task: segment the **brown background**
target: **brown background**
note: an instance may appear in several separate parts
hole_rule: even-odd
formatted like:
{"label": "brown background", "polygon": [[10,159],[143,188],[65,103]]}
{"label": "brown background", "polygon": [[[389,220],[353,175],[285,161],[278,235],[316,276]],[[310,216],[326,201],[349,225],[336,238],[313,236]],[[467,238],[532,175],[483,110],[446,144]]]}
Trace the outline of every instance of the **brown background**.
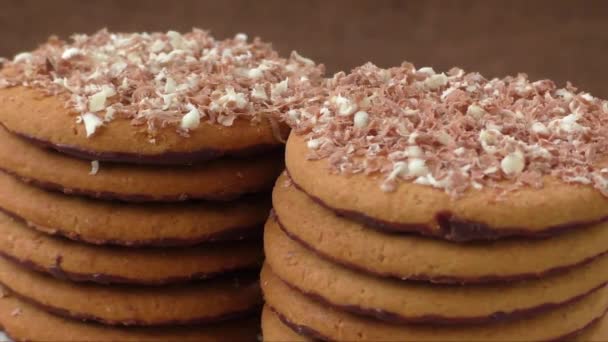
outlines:
{"label": "brown background", "polygon": [[53,32],[65,38],[72,32],[93,32],[102,27],[123,31],[188,30],[194,26],[209,29],[218,37],[226,37],[242,31],[252,36],[258,35],[274,44],[283,54],[293,49],[326,64],[330,72],[351,68],[369,60],[381,66],[391,66],[407,59],[419,66],[430,65],[442,70],[456,65],[472,70],[478,70],[488,76],[497,76],[525,71],[534,78],[553,78],[561,83],[568,80],[596,95],[608,97],[606,58],[608,51],[608,1],[406,1],[390,0],[346,1],[314,0],[284,1],[240,0],[192,1],[166,0],[128,1],[45,0],[35,1],[0,0],[0,56],[11,56],[20,51],[31,49]]}

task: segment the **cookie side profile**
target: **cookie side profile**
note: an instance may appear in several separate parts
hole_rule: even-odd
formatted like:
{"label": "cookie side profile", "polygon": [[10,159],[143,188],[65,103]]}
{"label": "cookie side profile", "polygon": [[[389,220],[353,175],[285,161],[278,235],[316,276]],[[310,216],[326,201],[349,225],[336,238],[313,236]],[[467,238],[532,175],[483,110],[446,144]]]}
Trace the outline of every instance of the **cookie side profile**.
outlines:
{"label": "cookie side profile", "polygon": [[586,265],[558,275],[532,280],[483,285],[463,286],[458,284],[450,286],[380,278],[353,271],[319,258],[286,236],[277,225],[267,225],[265,231],[265,239],[266,262],[276,276],[293,288],[318,301],[345,311],[399,324],[418,323],[441,324],[477,324],[522,319],[558,308],[573,302],[602,287],[608,282],[608,278],[603,271],[608,265],[608,257],[603,257]]}
{"label": "cookie side profile", "polygon": [[111,325],[129,325],[146,326],[199,324],[217,322],[244,316],[257,310],[261,306],[258,283],[255,277],[249,276],[213,280],[197,283],[164,287],[120,286],[106,286],[97,284],[75,283],[61,280],[33,271],[27,270],[0,257],[0,282],[17,296],[55,314],[76,319],[99,322]]}
{"label": "cookie side profile", "polygon": [[0,255],[30,269],[46,273],[61,279],[109,284],[163,285],[188,282],[194,280],[210,279],[224,274],[245,271],[255,271],[260,267],[263,257],[261,246],[254,241],[241,241],[172,248],[127,248],[91,245],[46,235],[26,226],[21,222],[0,213]]}
{"label": "cookie side profile", "polygon": [[286,175],[282,175],[278,180],[273,191],[273,204],[277,223],[287,235],[326,259],[349,268],[384,277],[430,281],[436,283],[465,283],[470,284],[535,278],[560,272],[589,262],[607,252],[608,230],[606,224],[599,224],[581,231],[573,231],[545,239],[512,239],[470,244],[461,244],[418,236],[414,234],[387,234],[335,214],[319,205],[294,186]]}
{"label": "cookie side profile", "polygon": [[192,199],[219,200],[232,200],[244,194],[264,191],[270,188],[275,178],[281,171],[283,162],[273,154],[258,157],[252,160],[246,159],[220,159],[193,166],[153,166],[101,163],[98,170],[92,174],[91,162],[74,158],[32,145],[0,128],[0,169],[27,181],[37,186],[71,195],[81,195],[101,199],[109,199],[136,202],[161,201],[171,202]]}
{"label": "cookie side profile", "polygon": [[300,293],[290,288],[276,277],[268,267],[262,273],[261,283],[267,305],[286,321],[295,326],[305,327],[330,340],[367,341],[405,341],[409,340],[422,341],[482,341],[495,340],[526,341],[537,340],[541,341],[556,340],[586,328],[600,319],[608,307],[608,291],[604,288],[591,294],[580,300],[564,307],[525,319],[502,323],[466,326],[395,325],[361,317],[340,311],[309,299]]}
{"label": "cookie side profile", "polygon": [[0,299],[0,323],[3,329],[14,341],[62,341],[71,342],[112,340],[117,341],[165,342],[182,341],[202,342],[229,341],[248,341],[255,340],[259,330],[259,317],[248,318],[209,325],[178,327],[127,327],[109,326],[92,323],[88,323],[53,315],[41,309],[5,292]]}
{"label": "cookie side profile", "polygon": [[271,202],[262,195],[256,195],[229,202],[208,202],[202,201],[174,203],[147,203],[143,204],[100,201],[77,196],[69,196],[51,191],[46,191],[35,186],[20,181],[15,177],[0,172],[0,208],[5,212],[26,222],[30,226],[47,234],[58,235],[92,244],[110,244],[128,246],[168,246],[191,245],[213,241],[230,241],[259,236],[261,227],[267,217]]}

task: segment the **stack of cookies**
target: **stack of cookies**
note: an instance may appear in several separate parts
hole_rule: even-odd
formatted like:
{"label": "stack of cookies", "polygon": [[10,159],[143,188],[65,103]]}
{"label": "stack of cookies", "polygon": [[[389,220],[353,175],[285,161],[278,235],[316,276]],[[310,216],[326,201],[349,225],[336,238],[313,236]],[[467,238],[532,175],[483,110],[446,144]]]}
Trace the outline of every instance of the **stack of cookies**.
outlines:
{"label": "stack of cookies", "polygon": [[220,42],[199,29],[189,33],[117,34],[101,31],[93,35],[76,35],[70,43],[53,38],[33,52],[19,54],[0,70],[0,231],[0,282],[6,291],[0,300],[0,325],[15,340],[47,341],[206,340],[234,341],[255,339],[259,330],[259,312],[262,300],[257,277],[262,259],[261,232],[270,208],[270,190],[283,167],[282,146],[287,127],[277,119],[309,98],[312,85],[321,78],[322,67],[295,53],[288,59],[280,58],[270,46],[257,39],[250,43],[244,34]]}
{"label": "stack of cookies", "polygon": [[265,227],[266,263],[262,271],[261,285],[266,302],[262,320],[264,341],[308,340],[365,341],[543,341],[568,338],[590,341],[608,341],[608,324],[603,317],[608,307],[608,254],[608,171],[605,167],[608,150],[608,103],[571,87],[559,88],[549,80],[530,82],[525,75],[490,80],[455,68],[444,74],[405,63],[397,68],[381,69],[369,64],[328,80],[326,97],[300,112],[287,143],[286,170],[275,185],[273,196],[274,214]]}

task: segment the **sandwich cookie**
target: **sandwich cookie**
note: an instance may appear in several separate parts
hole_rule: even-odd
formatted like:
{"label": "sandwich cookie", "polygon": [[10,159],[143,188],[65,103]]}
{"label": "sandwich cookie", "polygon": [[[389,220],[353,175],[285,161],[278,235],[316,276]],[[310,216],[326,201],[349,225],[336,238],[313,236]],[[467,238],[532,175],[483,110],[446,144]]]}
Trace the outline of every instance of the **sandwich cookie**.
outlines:
{"label": "sandwich cookie", "polygon": [[322,82],[323,66],[294,52],[289,58],[281,58],[271,45],[257,38],[250,42],[244,34],[220,41],[199,29],[183,34],[173,31],[165,33],[113,33],[103,30],[91,35],[77,35],[70,42],[52,38],[34,51],[23,53],[8,61],[0,71],[0,123],[14,133],[64,153],[84,159],[117,162],[178,165],[198,163],[224,156],[258,155],[262,152],[282,147],[289,128],[279,120],[281,115],[309,100],[318,92],[316,86]]}
{"label": "sandwich cookie", "polygon": [[124,286],[108,286],[85,283],[75,283],[56,279],[50,276],[25,269],[0,257],[0,282],[17,296],[50,312],[63,316],[77,319],[95,321],[111,325],[133,325],[146,326],[196,324],[217,322],[246,315],[259,308],[261,303],[258,281],[251,276],[225,278],[190,284],[158,287]]}
{"label": "sandwich cookie", "polygon": [[25,221],[30,226],[43,232],[93,244],[111,244],[129,246],[163,246],[194,245],[202,242],[236,240],[259,235],[271,206],[270,201],[260,196],[250,196],[230,202],[211,202],[195,201],[180,203],[148,203],[144,204],[101,201],[75,196],[66,196],[56,192],[46,191],[20,181],[0,171],[0,209]]}
{"label": "sandwich cookie", "polygon": [[234,273],[239,271],[259,269],[263,258],[262,248],[259,243],[252,241],[244,241],[225,243],[218,243],[179,248],[132,248],[101,246],[84,244],[61,238],[52,237],[29,228],[19,221],[0,213],[0,254],[26,267],[53,275],[54,277],[68,279],[74,281],[87,281],[101,283],[118,283],[148,285],[160,285],[212,278],[225,273]]}
{"label": "sandwich cookie", "polygon": [[312,300],[283,283],[269,268],[264,268],[261,277],[261,282],[266,304],[276,312],[283,322],[293,327],[298,327],[298,332],[308,332],[310,337],[321,337],[325,340],[364,341],[521,341],[550,341],[569,336],[590,326],[602,317],[608,307],[608,290],[604,288],[594,292],[580,300],[560,308],[520,320],[498,323],[475,325],[451,325],[447,326],[425,325],[396,325],[343,312]]}
{"label": "sandwich cookie", "polygon": [[[479,243],[460,244],[413,235],[383,233],[351,220],[339,216],[317,204],[292,184],[286,175],[281,175],[273,191],[273,205],[279,225],[290,237],[325,258],[350,268],[379,276],[415,280],[426,280],[438,283],[478,283],[535,278],[563,271],[569,268],[587,263],[608,251],[608,225],[604,223],[579,231],[573,231],[545,239],[509,239]],[[275,224],[269,220],[268,225]]]}
{"label": "sandwich cookie", "polygon": [[608,256],[604,256],[586,265],[558,275],[528,281],[508,282],[489,285],[455,286],[438,285],[381,278],[366,275],[323,260],[286,236],[275,223],[266,226],[265,235],[266,267],[270,267],[276,276],[294,288],[312,298],[328,305],[355,314],[366,315],[381,320],[397,323],[462,324],[475,324],[517,319],[552,310],[576,301],[590,293],[603,287],[608,281],[608,276],[604,271],[608,265]]}
{"label": "sandwich cookie", "polygon": [[73,158],[48,149],[43,149],[0,129],[0,169],[40,187],[66,193],[104,199],[115,199],[135,202],[158,201],[181,201],[189,199],[222,200],[231,200],[244,194],[269,190],[283,166],[278,154],[269,154],[251,159],[220,159],[192,166],[150,166],[104,163],[97,164],[98,169],[89,161]]}
{"label": "sandwich cookie", "polygon": [[0,299],[0,324],[5,332],[15,341],[59,341],[74,342],[89,341],[168,342],[181,341],[204,342],[229,341],[253,341],[259,332],[259,321],[257,317],[246,318],[209,325],[202,325],[183,327],[121,327],[82,322],[53,315],[12,295],[5,293]]}
{"label": "sandwich cookie", "polygon": [[399,233],[412,232],[455,241],[490,240],[508,236],[545,237],[603,222],[608,219],[608,194],[607,149],[608,102],[570,86],[559,88],[550,80],[530,81],[524,73],[513,77],[486,79],[481,75],[454,68],[445,73],[437,73],[429,67],[417,69],[409,62],[387,70],[368,63],[348,73],[337,73],[328,81],[322,100],[296,111],[286,149],[286,167],[296,185],[319,203],[339,214],[378,229]]}

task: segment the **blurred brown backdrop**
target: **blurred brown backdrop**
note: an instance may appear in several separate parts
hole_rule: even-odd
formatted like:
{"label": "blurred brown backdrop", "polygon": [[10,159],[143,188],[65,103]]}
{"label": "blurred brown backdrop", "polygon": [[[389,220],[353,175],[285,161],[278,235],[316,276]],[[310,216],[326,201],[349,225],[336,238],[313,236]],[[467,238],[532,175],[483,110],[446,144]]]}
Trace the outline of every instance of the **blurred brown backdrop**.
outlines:
{"label": "blurred brown backdrop", "polygon": [[104,27],[121,31],[188,30],[193,26],[209,29],[218,37],[226,37],[242,31],[272,42],[283,54],[294,49],[327,65],[329,72],[352,68],[369,60],[381,66],[391,66],[407,59],[419,66],[430,65],[440,70],[457,65],[469,70],[479,70],[487,76],[497,76],[525,71],[534,78],[552,78],[563,84],[567,79],[596,95],[608,97],[606,58],[608,51],[608,1],[468,1],[342,0],[338,1],[308,0],[295,1],[231,0],[200,1],[190,0],[123,0],[119,1],[51,0],[28,1],[0,0],[0,56],[11,56],[20,51],[31,49],[52,33],[66,38],[71,32],[93,32]]}

